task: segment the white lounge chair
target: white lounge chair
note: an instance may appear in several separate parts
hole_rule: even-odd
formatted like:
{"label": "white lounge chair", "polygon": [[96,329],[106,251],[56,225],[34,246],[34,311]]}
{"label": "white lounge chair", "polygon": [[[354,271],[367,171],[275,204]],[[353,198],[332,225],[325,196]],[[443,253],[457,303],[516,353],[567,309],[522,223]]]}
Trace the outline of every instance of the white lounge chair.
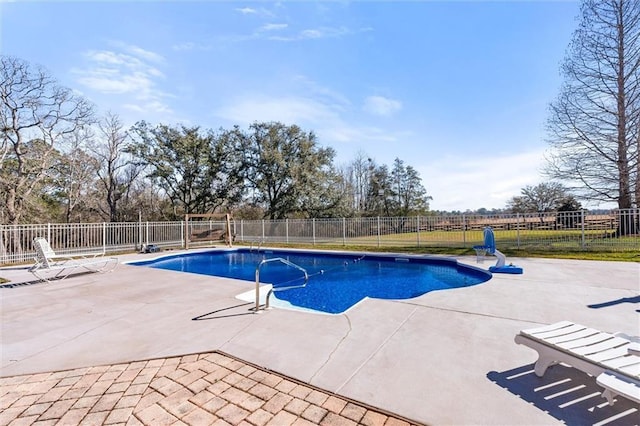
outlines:
{"label": "white lounge chair", "polygon": [[[53,278],[64,279],[69,275],[79,270],[94,272],[106,272],[114,269],[118,262],[117,258],[103,256],[105,252],[83,253],[68,255],[57,255],[53,250],[48,242],[45,238],[34,238],[33,245],[36,253],[34,265],[29,268],[29,272],[33,273],[36,277],[43,281],[48,281]],[[47,278],[46,274],[50,272],[54,274]]]}
{"label": "white lounge chair", "polygon": [[563,321],[546,326],[521,331],[515,338],[515,342],[529,347],[537,351],[539,356],[534,369],[535,375],[542,377],[546,371],[551,365],[561,362],[569,365],[595,377],[598,384],[604,388],[603,395],[612,406],[615,396],[619,395],[634,401],[640,403],[640,338],[620,333],[616,334],[610,334],[567,321]]}

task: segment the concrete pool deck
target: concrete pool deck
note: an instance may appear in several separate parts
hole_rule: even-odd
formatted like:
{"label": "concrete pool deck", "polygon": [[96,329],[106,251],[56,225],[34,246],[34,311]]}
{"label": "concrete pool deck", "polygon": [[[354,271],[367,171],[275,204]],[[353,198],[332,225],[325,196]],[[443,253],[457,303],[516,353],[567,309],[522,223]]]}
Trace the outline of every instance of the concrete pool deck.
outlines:
{"label": "concrete pool deck", "polygon": [[[172,359],[187,355],[200,357],[229,355],[233,358],[309,385],[309,387],[371,410],[397,414],[401,418],[387,417],[388,424],[408,419],[423,424],[509,424],[513,425],[584,424],[637,424],[640,420],[640,406],[622,398],[609,407],[593,377],[563,365],[553,366],[542,379],[532,372],[537,353],[512,341],[519,330],[568,319],[603,331],[640,335],[640,263],[630,263],[518,258],[510,260],[524,268],[524,275],[495,275],[490,281],[471,287],[432,292],[411,300],[365,300],[342,315],[325,315],[278,309],[253,315],[250,305],[234,296],[253,289],[255,283],[120,264],[112,273],[74,275],[60,282],[29,284],[34,278],[22,268],[1,269],[0,274],[15,285],[0,288],[1,320],[1,375],[4,395],[20,387],[17,376],[35,378],[41,373]],[[122,255],[121,261],[144,259],[155,255]],[[475,258],[459,258],[461,262],[475,265]],[[8,413],[12,406],[0,405]],[[481,267],[491,266],[489,258]]]}

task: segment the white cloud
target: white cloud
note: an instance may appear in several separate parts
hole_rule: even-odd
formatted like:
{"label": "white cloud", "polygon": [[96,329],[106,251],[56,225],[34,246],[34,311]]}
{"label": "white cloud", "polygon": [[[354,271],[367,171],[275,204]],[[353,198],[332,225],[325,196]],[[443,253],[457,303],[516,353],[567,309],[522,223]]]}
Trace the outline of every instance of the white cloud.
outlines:
{"label": "white cloud", "polygon": [[328,33],[319,29],[310,29],[306,30],[300,31],[299,38],[303,39],[305,38],[314,39],[321,38]]}
{"label": "white cloud", "polygon": [[389,116],[400,110],[402,107],[402,103],[396,100],[379,96],[370,96],[365,99],[363,109],[368,113],[380,116]]}
{"label": "white cloud", "polygon": [[330,106],[313,99],[293,96],[285,97],[277,97],[261,95],[254,95],[234,100],[229,104],[215,111],[215,115],[238,124],[247,125],[255,121],[279,121],[289,125],[301,123],[315,123],[335,120],[335,113]]}
{"label": "white cloud", "polygon": [[298,87],[300,92],[319,100],[326,104],[330,104],[332,109],[338,112],[342,112],[350,107],[351,103],[346,96],[326,86],[320,84],[303,75],[296,75],[289,80],[296,85],[294,87]]}
{"label": "white cloud", "polygon": [[[273,41],[288,42],[329,38],[336,38],[371,31],[372,27],[365,27],[353,29],[343,26],[322,26],[315,28],[292,28],[291,23],[281,22],[279,23],[267,22],[255,29],[250,33],[221,36],[217,38],[223,42],[241,42],[258,39],[264,39]],[[273,20],[289,21],[291,15],[287,13],[284,4],[280,2],[275,2],[270,9],[262,7],[260,8],[246,7],[236,8],[234,10],[239,13],[246,16],[253,15],[252,19]],[[321,14],[325,8],[319,6],[318,10]],[[280,16],[285,16],[285,18],[280,18]]]}
{"label": "white cloud", "polygon": [[156,66],[164,64],[164,58],[158,54],[133,45],[129,45],[121,42],[113,42],[112,45],[119,50],[93,50],[86,52],[87,66],[82,69],[73,69],[72,72],[77,75],[77,81],[85,87],[101,94],[110,95],[118,95],[127,98],[120,100],[127,108],[134,111],[167,112],[171,111],[169,107],[164,101],[169,95],[158,89],[158,83],[165,78],[164,73]]}
{"label": "white cloud", "polygon": [[272,24],[266,24],[259,28],[259,31],[276,31],[286,29],[289,25],[285,23],[281,24],[276,24],[270,23]]}
{"label": "white cloud", "polygon": [[[273,17],[276,15],[268,9],[262,8],[257,9],[249,7],[244,7],[242,8],[236,8],[235,11],[241,14],[246,15],[258,15],[264,17]],[[278,5],[279,4],[274,5],[277,7]]]}
{"label": "white cloud", "polygon": [[146,76],[134,73],[129,75],[119,75],[111,70],[99,69],[95,69],[79,79],[80,83],[97,91],[108,94],[121,94],[134,93],[138,91],[148,91],[150,87],[151,83]]}
{"label": "white cloud", "polygon": [[154,52],[146,50],[134,45],[130,45],[122,43],[116,43],[124,50],[132,55],[143,59],[147,61],[160,63],[164,62],[164,57]]}
{"label": "white cloud", "polygon": [[125,57],[114,52],[104,51],[90,51],[87,53],[87,57],[96,62],[101,63],[105,65],[122,65],[129,61],[136,61],[135,58],[128,57],[125,61]]}
{"label": "white cloud", "polygon": [[313,98],[293,95],[289,96],[248,95],[234,99],[229,99],[228,103],[212,112],[216,117],[228,121],[230,125],[238,125],[245,128],[254,122],[266,122],[277,121],[289,125],[297,125],[306,131],[313,131],[318,138],[319,145],[336,149],[336,164],[348,163],[357,152],[366,149],[369,153],[376,147],[400,146],[405,138],[412,136],[406,132],[402,134],[389,129],[381,128],[364,123],[349,120],[349,106],[335,101],[335,97],[324,97],[320,95]]}
{"label": "white cloud", "polygon": [[459,211],[474,210],[484,207],[488,209],[505,207],[507,201],[512,197],[520,194],[520,189],[527,185],[535,185],[543,180],[540,173],[543,162],[543,150],[531,151],[511,154],[507,152],[473,158],[448,156],[443,158],[438,158],[416,167],[422,179],[423,184],[434,200],[430,203],[433,210]]}
{"label": "white cloud", "polygon": [[240,13],[243,14],[255,14],[259,12],[255,9],[249,7],[245,7],[243,8],[236,8],[235,10]]}
{"label": "white cloud", "polygon": [[377,144],[382,144],[387,145],[397,143],[400,139],[399,135],[386,129],[382,129],[377,127],[364,124],[354,125],[343,121],[339,121],[329,126],[324,126],[321,133],[325,139],[332,142],[345,143],[360,146],[366,142],[369,146]]}
{"label": "white cloud", "polygon": [[184,42],[180,43],[176,43],[171,46],[172,50],[180,52],[183,51],[187,52],[190,51],[207,51],[212,49],[212,45],[208,44],[199,43],[191,42]]}
{"label": "white cloud", "polygon": [[177,43],[172,45],[172,49],[178,51],[189,51],[194,50],[197,48],[197,44],[193,42],[184,42],[180,43]]}
{"label": "white cloud", "polygon": [[314,39],[336,38],[372,30],[369,28],[363,28],[355,30],[344,27],[320,27],[318,28],[300,30],[299,32],[288,35],[274,35],[266,37],[270,40],[275,41],[285,41],[285,42]]}
{"label": "white cloud", "polygon": [[222,98],[224,103],[211,112],[216,118],[224,120],[233,125],[247,126],[254,122],[280,121],[288,125],[295,124],[306,130],[314,130],[320,144],[334,148],[338,152],[336,163],[350,161],[352,155],[364,148],[374,156],[379,156],[382,161],[391,160],[398,152],[397,148],[412,150],[408,146],[415,138],[413,134],[405,129],[400,131],[358,119],[362,115],[345,94],[323,85],[303,75],[295,75],[286,78],[286,89],[280,88],[271,93],[260,91]]}

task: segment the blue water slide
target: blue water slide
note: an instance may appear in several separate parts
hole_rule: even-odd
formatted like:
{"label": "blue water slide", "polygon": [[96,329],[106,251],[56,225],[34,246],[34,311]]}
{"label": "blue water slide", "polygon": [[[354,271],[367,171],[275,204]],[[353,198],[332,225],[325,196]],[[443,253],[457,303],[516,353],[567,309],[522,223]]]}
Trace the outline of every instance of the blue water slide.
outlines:
{"label": "blue water slide", "polygon": [[490,267],[489,271],[493,273],[523,274],[523,269],[512,264],[506,265],[506,258],[504,254],[499,251],[496,247],[495,237],[493,229],[490,227],[485,227],[483,231],[484,239],[484,245],[480,246],[474,246],[474,250],[483,250],[487,253],[496,256],[497,260],[496,264]]}

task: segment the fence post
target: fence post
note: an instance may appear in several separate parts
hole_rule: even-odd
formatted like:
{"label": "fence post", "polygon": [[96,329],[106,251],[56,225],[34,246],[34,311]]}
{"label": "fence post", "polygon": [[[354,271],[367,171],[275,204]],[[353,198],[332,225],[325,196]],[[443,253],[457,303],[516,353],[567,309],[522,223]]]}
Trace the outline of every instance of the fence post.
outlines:
{"label": "fence post", "polygon": [[580,212],[581,216],[581,248],[584,250],[586,246],[585,235],[585,213],[584,215],[585,210],[583,208]]}
{"label": "fence post", "polygon": [[520,215],[521,214],[517,213],[517,221],[516,225],[517,239],[517,248],[520,249]]}
{"label": "fence post", "polygon": [[51,224],[49,223],[47,223],[47,242],[48,240],[51,244],[52,243],[51,238]]}
{"label": "fence post", "polygon": [[463,247],[466,248],[466,215],[463,214],[462,216],[462,220],[463,238]]}
{"label": "fence post", "polygon": [[142,218],[141,211],[139,211],[138,231],[138,242],[139,246],[138,247],[138,251],[142,251],[142,243],[143,245],[142,238]]}
{"label": "fence post", "polygon": [[0,264],[10,263],[9,262],[8,249],[8,245],[5,249],[4,239],[4,235],[5,229],[4,225],[0,224]]}
{"label": "fence post", "polygon": [[244,241],[244,219],[241,219],[240,224],[240,238],[243,243]]}
{"label": "fence post", "polygon": [[106,222],[103,222],[103,230],[102,234],[103,238],[102,237],[103,243],[103,253],[106,253]]}
{"label": "fence post", "polygon": [[286,242],[288,245],[289,241],[289,221],[288,219],[289,218],[285,219],[285,224]]}
{"label": "fence post", "polygon": [[420,217],[419,214],[416,218],[416,222],[417,238],[417,247],[419,247],[421,246],[420,233]]}
{"label": "fence post", "polygon": [[182,223],[184,224],[183,229],[183,235],[184,247],[187,251],[189,248],[189,242],[190,244],[189,237],[190,233],[189,226],[189,214],[185,214],[185,218],[183,222]]}
{"label": "fence post", "polygon": [[343,247],[347,246],[346,245],[346,218],[343,217],[342,219],[343,225]]}
{"label": "fence post", "polygon": [[312,218],[312,238],[313,246],[315,246],[316,242],[315,222],[315,218]]}
{"label": "fence post", "polygon": [[381,240],[380,223],[380,216],[378,216],[377,219],[377,246],[380,247],[381,245]]}
{"label": "fence post", "polygon": [[145,242],[147,246],[148,246],[150,242],[149,239],[149,221],[146,221],[145,224]]}
{"label": "fence post", "polygon": [[261,240],[264,241],[265,237],[265,221],[263,218],[261,222],[262,227]]}

